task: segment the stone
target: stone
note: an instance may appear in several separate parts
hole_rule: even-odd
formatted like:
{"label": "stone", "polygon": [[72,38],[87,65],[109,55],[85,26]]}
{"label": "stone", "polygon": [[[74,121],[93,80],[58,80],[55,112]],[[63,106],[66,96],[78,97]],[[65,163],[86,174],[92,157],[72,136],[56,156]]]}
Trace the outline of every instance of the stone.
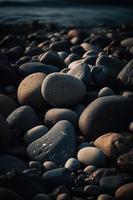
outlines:
{"label": "stone", "polygon": [[37,196],[36,194],[32,200],[50,200],[52,199],[48,196],[50,195],[44,194],[37,194]]}
{"label": "stone", "polygon": [[44,171],[49,171],[57,168],[57,166],[55,162],[49,161],[45,161],[43,164]]}
{"label": "stone", "polygon": [[114,93],[112,89],[108,87],[106,87],[102,88],[99,92],[98,97],[109,96],[114,95]]}
{"label": "stone", "polygon": [[33,107],[27,106],[22,106],[20,107],[15,110],[7,117],[7,121],[11,127],[19,129],[21,132],[23,134],[30,129],[36,126],[37,124],[38,126],[38,121],[37,116],[35,112],[32,108]]}
{"label": "stone", "polygon": [[98,98],[88,105],[84,111],[82,113],[79,119],[79,127],[82,134],[90,140],[94,140],[95,139],[99,136],[109,132],[117,132],[122,130],[128,126],[132,119],[133,112],[132,105],[132,99],[118,95],[114,95],[110,96],[102,97]]}
{"label": "stone", "polygon": [[72,53],[68,55],[65,60],[65,63],[67,66],[73,62],[80,59],[80,56],[74,53]]}
{"label": "stone", "polygon": [[101,149],[108,157],[110,157],[111,160],[115,160],[122,154],[127,152],[131,149],[132,145],[132,142],[129,140],[124,136],[118,133],[109,133],[105,134],[97,138],[94,143],[96,147]]}
{"label": "stone", "polygon": [[115,200],[114,197],[108,194],[101,194],[99,195],[97,200]]}
{"label": "stone", "polygon": [[106,157],[103,152],[99,149],[94,147],[83,147],[85,148],[80,149],[77,155],[78,160],[84,165],[86,166],[88,165],[92,165],[100,167],[104,166],[106,163]]}
{"label": "stone", "polygon": [[130,60],[126,66],[122,69],[118,75],[117,80],[118,78],[118,83],[121,88],[127,89],[132,91],[133,89],[133,59],[131,60]]}
{"label": "stone", "polygon": [[0,115],[1,115],[5,118],[7,118],[10,113],[15,110],[18,106],[17,104],[13,99],[6,95],[0,93]]}
{"label": "stone", "polygon": [[130,151],[126,153],[119,156],[117,160],[117,166],[119,169],[120,170],[123,172],[128,173],[133,173],[133,151]]}
{"label": "stone", "polygon": [[22,172],[25,168],[26,170],[26,164],[21,160],[14,156],[8,155],[0,155],[0,172],[4,173],[3,174],[8,172],[9,171],[13,170],[14,169],[19,172]]}
{"label": "stone", "polygon": [[88,175],[90,176],[91,174],[97,170],[97,168],[96,167],[92,165],[88,165],[88,166],[84,168],[84,172]]}
{"label": "stone", "polygon": [[75,151],[75,132],[71,123],[65,120],[64,120],[57,122],[48,132],[48,133],[32,143],[28,146],[27,151],[29,157],[35,160],[37,160],[41,162],[48,161],[52,161],[59,165],[64,165],[65,162],[74,155]]}
{"label": "stone", "polygon": [[118,188],[115,193],[115,196],[117,200],[129,200],[133,199],[133,183],[129,183],[127,184],[126,184]]}
{"label": "stone", "polygon": [[70,49],[71,43],[67,40],[59,40],[61,41],[56,41],[51,43],[50,45],[50,49],[56,52],[63,51],[69,52],[69,47]]}
{"label": "stone", "polygon": [[25,77],[29,75],[34,73],[41,72],[47,74],[48,74],[59,71],[59,68],[55,66],[47,65],[42,63],[36,62],[27,62],[29,63],[25,63],[21,65],[20,64],[19,70],[19,74],[24,77]]}
{"label": "stone", "polygon": [[60,194],[59,194],[56,199],[57,200],[71,200],[70,196],[68,194],[64,193]]}
{"label": "stone", "polygon": [[19,85],[17,93],[18,101],[21,105],[28,105],[33,107],[39,109],[45,106],[46,103],[45,102],[43,97],[41,93],[41,86],[46,76],[46,74],[42,73],[34,73],[28,76],[24,79],[23,79]]}
{"label": "stone", "polygon": [[90,88],[91,86],[91,74],[90,69],[88,65],[85,63],[83,62],[76,65],[75,63],[75,67],[74,67],[67,72],[67,74],[68,74],[75,77],[80,80],[85,84],[86,88]]}
{"label": "stone", "polygon": [[78,118],[79,118],[77,114],[73,111],[69,109],[61,108],[52,108],[54,109],[49,109],[46,113],[44,119],[44,124],[49,127],[51,127],[59,121],[63,120],[67,120],[67,121],[71,122],[74,127],[77,127],[78,123]]}
{"label": "stone", "polygon": [[63,61],[57,53],[53,51],[49,51],[41,55],[40,60],[40,62],[48,65],[56,66],[60,68],[64,67],[64,62]]}
{"label": "stone", "polygon": [[0,148],[4,148],[8,146],[10,144],[12,137],[11,130],[9,125],[5,118],[3,118],[0,114]]}
{"label": "stone", "polygon": [[88,185],[84,187],[84,191],[83,191],[85,196],[93,196],[97,197],[100,193],[100,187],[98,186],[92,185]]}
{"label": "stone", "polygon": [[42,171],[43,167],[41,163],[37,161],[31,161],[28,163],[29,167],[30,168],[34,168],[40,171]]}
{"label": "stone", "polygon": [[27,145],[28,144],[29,145],[31,143],[43,136],[48,132],[48,128],[46,126],[42,125],[37,125],[39,126],[36,126],[30,129],[25,133],[24,138],[24,139]]}
{"label": "stone", "polygon": [[84,99],[86,92],[85,86],[84,86],[83,82],[72,76],[67,74],[66,74],[53,73],[49,75],[44,79],[41,90],[43,96],[46,101],[47,102],[53,106],[58,107],[66,107],[75,105],[79,103]]}
{"label": "stone", "polygon": [[97,46],[103,49],[104,48],[110,44],[111,40],[110,38],[105,35],[96,35],[93,37],[92,38],[90,42],[90,44]]}
{"label": "stone", "polygon": [[66,162],[64,167],[67,168],[72,171],[78,171],[76,170],[80,169],[81,165],[80,167],[80,162],[75,158],[71,158],[66,161],[68,162]]}
{"label": "stone", "polygon": [[43,175],[43,179],[44,183],[48,184],[49,187],[56,188],[61,185],[67,186],[70,187],[73,185],[73,179],[70,174],[70,171],[68,169],[64,168],[56,168],[58,169],[54,169],[44,173]]}
{"label": "stone", "polygon": [[121,41],[121,45],[125,47],[132,47],[133,45],[133,37],[129,37],[131,38],[127,38]]}

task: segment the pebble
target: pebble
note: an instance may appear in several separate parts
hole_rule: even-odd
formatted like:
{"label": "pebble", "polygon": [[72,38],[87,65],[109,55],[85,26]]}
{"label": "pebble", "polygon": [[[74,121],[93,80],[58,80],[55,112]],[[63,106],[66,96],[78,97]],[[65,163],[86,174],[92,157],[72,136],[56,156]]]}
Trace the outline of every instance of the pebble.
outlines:
{"label": "pebble", "polygon": [[100,194],[97,199],[98,200],[115,200],[114,197],[108,194]]}
{"label": "pebble", "polygon": [[67,66],[73,62],[80,59],[80,56],[75,53],[72,53],[68,55],[65,60],[65,63]]}
{"label": "pebble", "polygon": [[95,139],[99,136],[112,131],[119,131],[128,126],[131,121],[133,112],[132,107],[132,100],[128,98],[118,95],[114,95],[110,96],[102,97],[98,98],[86,107],[86,108],[82,113],[79,119],[79,126],[81,133],[85,136],[90,140],[94,140]]}
{"label": "pebble", "polygon": [[69,158],[65,164],[65,166],[63,167],[67,168],[72,171],[78,171],[76,170],[80,169],[81,165],[80,167],[80,162],[75,158]]}
{"label": "pebble", "polygon": [[108,87],[105,87],[101,89],[98,94],[98,97],[109,96],[114,95],[114,93],[112,89]]}
{"label": "pebble", "polygon": [[97,168],[96,167],[92,165],[88,165],[88,166],[84,168],[84,172],[88,175],[90,176],[91,174],[97,170]]}
{"label": "pebble", "polygon": [[45,171],[49,171],[57,168],[57,166],[55,162],[50,161],[46,161],[43,163],[43,167]]}
{"label": "pebble", "polygon": [[20,64],[19,70],[19,74],[24,77],[28,76],[29,75],[34,73],[41,72],[45,74],[48,74],[59,71],[59,68],[55,66],[47,65],[42,63],[36,62],[28,62],[26,63],[25,63],[21,65]]}
{"label": "pebble", "polygon": [[71,200],[70,196],[68,194],[64,193],[60,194],[59,194],[56,199],[57,200]]}
{"label": "pebble", "polygon": [[44,119],[44,124],[49,127],[51,127],[59,121],[63,120],[67,120],[67,121],[71,122],[74,127],[77,127],[78,123],[78,118],[79,118],[77,114],[75,114],[77,113],[69,109],[61,108],[52,108],[54,109],[49,109],[46,113]]}
{"label": "pebble", "polygon": [[46,183],[49,187],[56,188],[61,185],[67,186],[70,187],[73,185],[73,178],[71,176],[69,171],[67,170],[69,169],[63,168],[56,168],[58,169],[54,169],[44,173],[43,175],[43,179],[44,183]]}
{"label": "pebble", "polygon": [[36,194],[32,200],[51,200],[51,198],[46,194],[37,194],[37,196]]}
{"label": "pebble", "polygon": [[116,190],[115,195],[116,199],[119,200],[129,200],[133,199],[133,183],[129,183],[127,184],[122,186]]}
{"label": "pebble", "polygon": [[110,159],[115,160],[122,154],[128,152],[132,146],[132,142],[129,140],[124,136],[118,133],[108,133],[106,134],[105,134],[97,138],[94,143],[96,147],[101,149],[109,158],[110,156]]}
{"label": "pebble", "polygon": [[5,118],[3,118],[0,114],[0,148],[2,148],[6,147],[10,144],[12,137],[11,131],[10,127]]}
{"label": "pebble", "polygon": [[78,159],[82,164],[86,166],[88,165],[92,165],[100,167],[105,165],[106,163],[106,157],[103,152],[99,149],[94,147],[84,147],[86,148],[82,148],[81,151],[80,149],[77,155]]}
{"label": "pebble", "polygon": [[34,73],[28,76],[24,79],[23,79],[19,85],[17,92],[18,102],[22,105],[28,105],[33,107],[39,109],[45,106],[46,103],[45,102],[43,96],[42,98],[41,90],[41,86],[46,76],[46,74],[42,73]]}
{"label": "pebble", "polygon": [[85,196],[93,196],[97,197],[100,193],[100,187],[98,186],[92,185],[89,185],[85,186],[83,191]]}
{"label": "pebble", "polygon": [[36,161],[30,161],[28,164],[29,168],[34,168],[40,171],[42,171],[43,166],[42,165],[40,162]]}
{"label": "pebble", "polygon": [[122,172],[131,173],[132,175],[133,171],[133,151],[130,151],[126,153],[119,156],[117,160],[117,166]]}
{"label": "pebble", "polygon": [[56,163],[57,164],[64,165],[65,162],[74,155],[75,151],[75,132],[71,123],[65,120],[64,120],[57,122],[49,131],[48,133],[32,143],[28,146],[27,151],[28,154],[31,159],[40,161],[41,162],[47,161],[52,161]]}
{"label": "pebble", "polygon": [[27,106],[21,106],[15,110],[7,117],[7,121],[11,127],[19,129],[23,134],[30,129],[34,127],[38,124],[38,121],[37,116],[35,112],[32,108],[33,107]]}
{"label": "pebble", "polygon": [[33,128],[28,130],[25,134],[24,136],[24,140],[28,146],[30,144],[33,142],[43,136],[48,132],[48,128],[46,126],[42,125],[40,125],[33,127]]}
{"label": "pebble", "polygon": [[[83,82],[72,76],[67,74],[66,74],[53,73],[49,75],[44,79],[41,90],[43,96],[46,101],[47,102],[53,106],[58,107],[68,107],[75,105],[79,103],[84,99],[86,92],[85,86],[84,86]],[[77,91],[78,91],[78,93],[74,92]]]}

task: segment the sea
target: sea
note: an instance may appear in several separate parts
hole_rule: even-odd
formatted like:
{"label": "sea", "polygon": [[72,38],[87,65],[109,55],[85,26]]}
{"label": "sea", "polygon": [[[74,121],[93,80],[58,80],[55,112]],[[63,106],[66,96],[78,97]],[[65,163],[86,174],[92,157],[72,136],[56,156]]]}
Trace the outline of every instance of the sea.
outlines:
{"label": "sea", "polygon": [[28,0],[0,0],[0,23],[14,23],[31,21],[38,20],[39,22],[50,23],[54,23],[58,24],[62,26],[99,26],[110,25],[129,24],[133,24],[133,6],[124,3],[120,0],[116,0],[115,3],[105,3],[101,3],[100,0],[94,1],[95,3],[86,0]]}

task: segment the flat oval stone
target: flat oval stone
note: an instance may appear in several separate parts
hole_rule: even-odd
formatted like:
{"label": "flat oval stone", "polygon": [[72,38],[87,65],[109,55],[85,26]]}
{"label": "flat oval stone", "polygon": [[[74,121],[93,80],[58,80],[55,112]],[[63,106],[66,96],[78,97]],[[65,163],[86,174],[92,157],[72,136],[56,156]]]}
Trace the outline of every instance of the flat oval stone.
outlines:
{"label": "flat oval stone", "polygon": [[103,152],[99,149],[94,147],[84,147],[86,148],[82,148],[81,151],[80,149],[77,155],[79,161],[83,164],[87,166],[87,165],[91,165],[98,166],[100,167],[105,165],[106,161],[106,157]]}
{"label": "flat oval stone", "polygon": [[59,68],[55,66],[48,65],[37,62],[30,62],[22,64],[19,68],[19,71],[20,75],[24,76],[25,77],[31,74],[38,72],[40,72],[48,74],[59,71]]}
{"label": "flat oval stone", "polygon": [[79,126],[81,133],[90,139],[95,139],[102,134],[114,131],[116,132],[119,131],[128,126],[132,119],[133,112],[132,105],[133,101],[129,98],[117,95],[113,95],[111,96],[101,97],[97,99],[88,105],[81,115],[79,121]]}
{"label": "flat oval stone", "polygon": [[71,156],[72,158],[75,152],[75,133],[73,127],[70,122],[66,121],[67,120],[63,120],[58,122],[49,130],[49,132],[48,133],[29,145],[27,149],[27,152],[30,158],[37,160],[41,162],[48,161],[52,161],[56,163],[57,164],[64,165],[64,164]]}
{"label": "flat oval stone", "polygon": [[130,151],[126,153],[119,156],[117,160],[117,166],[122,172],[133,173],[133,151]]}
{"label": "flat oval stone", "polygon": [[0,115],[0,148],[2,148],[8,146],[10,143],[12,138],[11,131],[10,127],[6,120]]}
{"label": "flat oval stone", "polygon": [[37,116],[35,112],[32,108],[33,107],[27,106],[22,106],[20,107],[15,110],[8,116],[7,121],[11,127],[19,129],[22,132],[20,133],[24,133],[30,129],[36,126],[37,124],[38,126],[38,121]]}
{"label": "flat oval stone", "polygon": [[122,186],[116,190],[115,195],[116,199],[119,200],[129,200],[133,199],[133,183],[129,183],[127,184]]}
{"label": "flat oval stone", "polygon": [[98,94],[98,97],[109,96],[114,95],[114,93],[112,89],[108,87],[105,87],[101,89]]}
{"label": "flat oval stone", "polygon": [[64,107],[71,106],[75,105],[79,103],[84,99],[86,92],[85,86],[84,86],[83,82],[72,76],[67,74],[65,74],[53,73],[49,75],[44,79],[41,90],[44,98],[48,103],[56,107]]}
{"label": "flat oval stone", "polygon": [[72,124],[72,125],[76,127],[78,124],[78,118],[79,118],[77,114],[75,114],[77,113],[69,109],[61,108],[54,108],[49,110],[48,110],[45,115],[44,120],[45,125],[49,127],[51,127],[56,123],[59,121],[64,120],[70,121]]}
{"label": "flat oval stone", "polygon": [[108,194],[101,194],[99,195],[97,200],[115,200],[114,197]]}
{"label": "flat oval stone", "polygon": [[43,136],[48,132],[48,128],[46,126],[42,125],[37,125],[39,126],[36,126],[26,132],[24,136],[24,139],[27,145],[28,144],[29,145],[31,143]]}
{"label": "flat oval stone", "polygon": [[24,162],[16,157],[9,155],[0,155],[0,171],[4,173],[8,173],[7,172],[12,170],[13,169],[18,170],[16,171],[21,172],[26,169],[26,166]]}
{"label": "flat oval stone", "polygon": [[118,157],[119,156],[124,153],[129,151],[132,147],[132,142],[125,137],[118,133],[108,133],[106,134],[105,134],[97,138],[94,143],[97,148],[99,148],[108,156],[113,160],[116,160]]}
{"label": "flat oval stone", "polygon": [[35,73],[28,76],[24,79],[21,82],[18,88],[17,94],[18,100],[21,105],[28,105],[38,109],[43,107],[45,106],[45,102],[43,97],[41,93],[41,86],[46,76],[46,74],[42,73]]}
{"label": "flat oval stone", "polygon": [[80,162],[75,158],[70,158],[70,160],[69,158],[65,164],[65,168],[67,168],[71,170],[72,171],[78,171],[76,170],[80,169]]}

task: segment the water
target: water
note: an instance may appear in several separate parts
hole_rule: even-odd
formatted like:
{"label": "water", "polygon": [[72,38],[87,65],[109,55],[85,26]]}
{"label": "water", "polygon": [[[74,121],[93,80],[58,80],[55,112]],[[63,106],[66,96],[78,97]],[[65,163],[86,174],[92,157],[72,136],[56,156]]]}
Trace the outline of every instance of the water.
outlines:
{"label": "water", "polygon": [[[81,1],[78,2],[74,0],[73,1],[63,0],[10,0],[6,1],[4,0],[0,0],[0,22],[13,23],[34,20],[38,20],[41,22],[50,22],[57,23],[64,26],[74,25],[83,26],[89,26],[110,25],[115,25],[125,23],[132,23],[133,21],[133,7],[131,6],[123,6],[121,3],[121,6],[111,5],[107,5],[103,4],[101,5],[95,4],[95,5],[87,3],[86,4]],[[121,1],[123,0],[118,0]]]}

